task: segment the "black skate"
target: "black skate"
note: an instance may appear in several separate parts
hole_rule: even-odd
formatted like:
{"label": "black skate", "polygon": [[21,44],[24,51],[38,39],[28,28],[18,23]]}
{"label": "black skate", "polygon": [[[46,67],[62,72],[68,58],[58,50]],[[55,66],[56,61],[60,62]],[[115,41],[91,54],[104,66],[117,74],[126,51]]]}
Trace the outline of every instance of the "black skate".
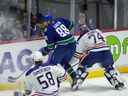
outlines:
{"label": "black skate", "polygon": [[112,86],[117,90],[124,89],[125,88],[125,84],[124,83],[119,77],[118,73],[113,70],[109,71],[111,72],[105,72],[105,76]]}
{"label": "black skate", "polygon": [[78,80],[79,86],[83,84],[84,81],[88,75],[88,72],[84,72],[86,71],[82,68],[80,66],[77,70],[77,73],[79,77]]}
{"label": "black skate", "polygon": [[79,79],[79,85],[82,85],[84,81],[88,75],[88,72],[84,73],[82,73]]}
{"label": "black skate", "polygon": [[78,74],[73,80],[71,86],[72,90],[74,91],[78,90],[79,86],[79,82],[78,81],[79,79]]}
{"label": "black skate", "polygon": [[73,90],[78,90],[81,86],[88,75],[88,72],[85,72],[83,68],[81,67],[80,66],[77,70],[77,74],[75,79],[73,80],[72,87]]}
{"label": "black skate", "polygon": [[115,85],[115,89],[117,90],[124,89],[125,88],[125,84],[121,82],[117,82],[119,83]]}

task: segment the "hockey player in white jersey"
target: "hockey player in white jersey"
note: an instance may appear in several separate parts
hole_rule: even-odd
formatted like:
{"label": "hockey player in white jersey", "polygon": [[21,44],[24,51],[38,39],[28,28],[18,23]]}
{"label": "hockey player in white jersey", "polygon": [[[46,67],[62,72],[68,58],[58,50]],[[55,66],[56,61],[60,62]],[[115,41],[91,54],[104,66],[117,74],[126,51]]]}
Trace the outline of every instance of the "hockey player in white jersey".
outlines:
{"label": "hockey player in white jersey", "polygon": [[42,55],[41,53],[37,51],[38,52],[36,52],[32,54],[32,58],[35,64],[35,66],[29,70],[26,74],[25,81],[25,92],[24,96],[59,96],[59,86],[58,86],[60,82],[66,78],[66,73],[64,69],[59,65],[54,66],[47,64],[43,63],[42,59]]}
{"label": "hockey player in white jersey", "polygon": [[115,89],[119,89],[124,87],[124,83],[119,79],[119,75],[118,73],[113,66],[114,64],[113,58],[111,53],[110,49],[106,43],[102,33],[100,30],[96,29],[92,29],[90,30],[86,25],[82,25],[82,31],[86,32],[85,33],[81,35],[78,39],[78,44],[77,46],[75,55],[70,62],[70,64],[72,64],[79,61],[81,63],[77,70],[78,73],[77,78],[80,78],[76,80],[76,86],[74,86],[74,89],[78,89],[80,83],[81,84],[87,76],[88,75],[87,68],[91,67],[96,63],[100,63],[100,65],[103,69],[104,67],[104,72],[105,72],[104,74],[107,79],[110,83]]}

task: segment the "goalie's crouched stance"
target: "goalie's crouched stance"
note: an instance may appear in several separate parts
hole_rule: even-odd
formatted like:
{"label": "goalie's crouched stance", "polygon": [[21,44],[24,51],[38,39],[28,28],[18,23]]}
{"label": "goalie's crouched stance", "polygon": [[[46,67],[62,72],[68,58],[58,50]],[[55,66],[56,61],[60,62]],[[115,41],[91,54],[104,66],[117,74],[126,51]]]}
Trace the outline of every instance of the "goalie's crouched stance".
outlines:
{"label": "goalie's crouched stance", "polygon": [[[66,73],[64,69],[58,64],[53,66],[49,64],[43,63],[42,53],[41,53],[37,51],[38,52],[34,52],[31,56],[34,62],[35,66],[28,71],[27,72],[25,76],[25,81],[24,79],[25,87],[25,93],[24,91],[23,95],[20,95],[21,96],[59,96],[59,88],[58,84],[62,81],[66,79]],[[19,95],[15,95],[15,96],[19,96]],[[59,79],[59,83],[58,81]]]}
{"label": "goalie's crouched stance", "polygon": [[87,76],[88,72],[86,72],[87,68],[91,67],[92,66],[91,64],[99,63],[102,65],[100,65],[103,69],[104,67],[104,72],[105,72],[104,74],[107,79],[114,88],[118,90],[119,89],[125,88],[124,87],[124,82],[122,80],[121,81],[118,73],[113,66],[114,63],[112,55],[110,51],[111,50],[103,50],[105,51],[100,51],[96,52],[90,51],[90,52],[84,59],[81,63],[81,66],[77,69],[78,73],[78,77],[79,79],[77,81],[79,85],[82,84],[82,83]]}

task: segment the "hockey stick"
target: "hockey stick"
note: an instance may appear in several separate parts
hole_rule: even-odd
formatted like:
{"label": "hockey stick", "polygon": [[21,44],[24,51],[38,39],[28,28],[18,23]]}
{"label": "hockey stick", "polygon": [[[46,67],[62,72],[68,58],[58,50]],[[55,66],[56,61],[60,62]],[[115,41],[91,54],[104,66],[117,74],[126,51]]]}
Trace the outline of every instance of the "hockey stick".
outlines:
{"label": "hockey stick", "polygon": [[[80,59],[78,56],[74,55],[74,57],[79,59],[80,61],[77,63],[73,65],[65,71],[67,71],[67,72],[73,68],[74,67],[78,65],[79,67],[80,65],[86,57],[88,54],[84,54]],[[69,73],[68,74],[68,75],[72,74],[74,70]]]}
{"label": "hockey stick", "polygon": [[81,58],[78,58],[75,54],[74,57],[79,59],[80,61],[77,63],[73,65],[69,68],[66,70],[68,71],[73,67],[77,66],[75,65],[80,65],[88,54],[84,54]]}
{"label": "hockey stick", "polygon": [[11,76],[8,76],[8,82],[12,83],[16,82],[19,78],[23,76],[23,74],[31,68],[33,66],[30,66],[30,68],[26,68],[22,73],[15,77]]}

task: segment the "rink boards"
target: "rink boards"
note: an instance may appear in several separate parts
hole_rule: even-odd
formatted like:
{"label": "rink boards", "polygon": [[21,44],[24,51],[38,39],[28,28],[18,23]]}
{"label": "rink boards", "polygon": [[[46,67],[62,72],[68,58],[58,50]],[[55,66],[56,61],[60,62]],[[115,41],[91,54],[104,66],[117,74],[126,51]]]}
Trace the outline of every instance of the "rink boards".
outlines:
{"label": "rink boards", "polygon": [[[29,56],[32,52],[33,51],[40,49],[41,47],[46,45],[44,41],[42,40],[37,40],[33,41],[21,42],[6,44],[1,45],[0,50],[0,85],[0,90],[9,89],[14,89],[18,87],[17,83],[10,84],[7,80],[8,76],[16,76],[20,74],[25,68],[29,68],[31,65],[30,59]],[[116,32],[110,32],[104,33],[106,37],[107,41],[107,42],[110,46],[111,50],[112,51],[115,62],[116,67],[118,67],[119,71],[125,73],[123,72],[127,72],[128,74],[128,62],[126,61],[128,57],[128,34],[127,30],[125,31],[121,31],[114,33]],[[94,65],[93,67],[89,69],[90,74],[89,74],[88,78],[92,78],[96,77],[103,76],[103,70],[98,67],[100,66]],[[46,62],[48,57],[45,57],[44,61]]]}

